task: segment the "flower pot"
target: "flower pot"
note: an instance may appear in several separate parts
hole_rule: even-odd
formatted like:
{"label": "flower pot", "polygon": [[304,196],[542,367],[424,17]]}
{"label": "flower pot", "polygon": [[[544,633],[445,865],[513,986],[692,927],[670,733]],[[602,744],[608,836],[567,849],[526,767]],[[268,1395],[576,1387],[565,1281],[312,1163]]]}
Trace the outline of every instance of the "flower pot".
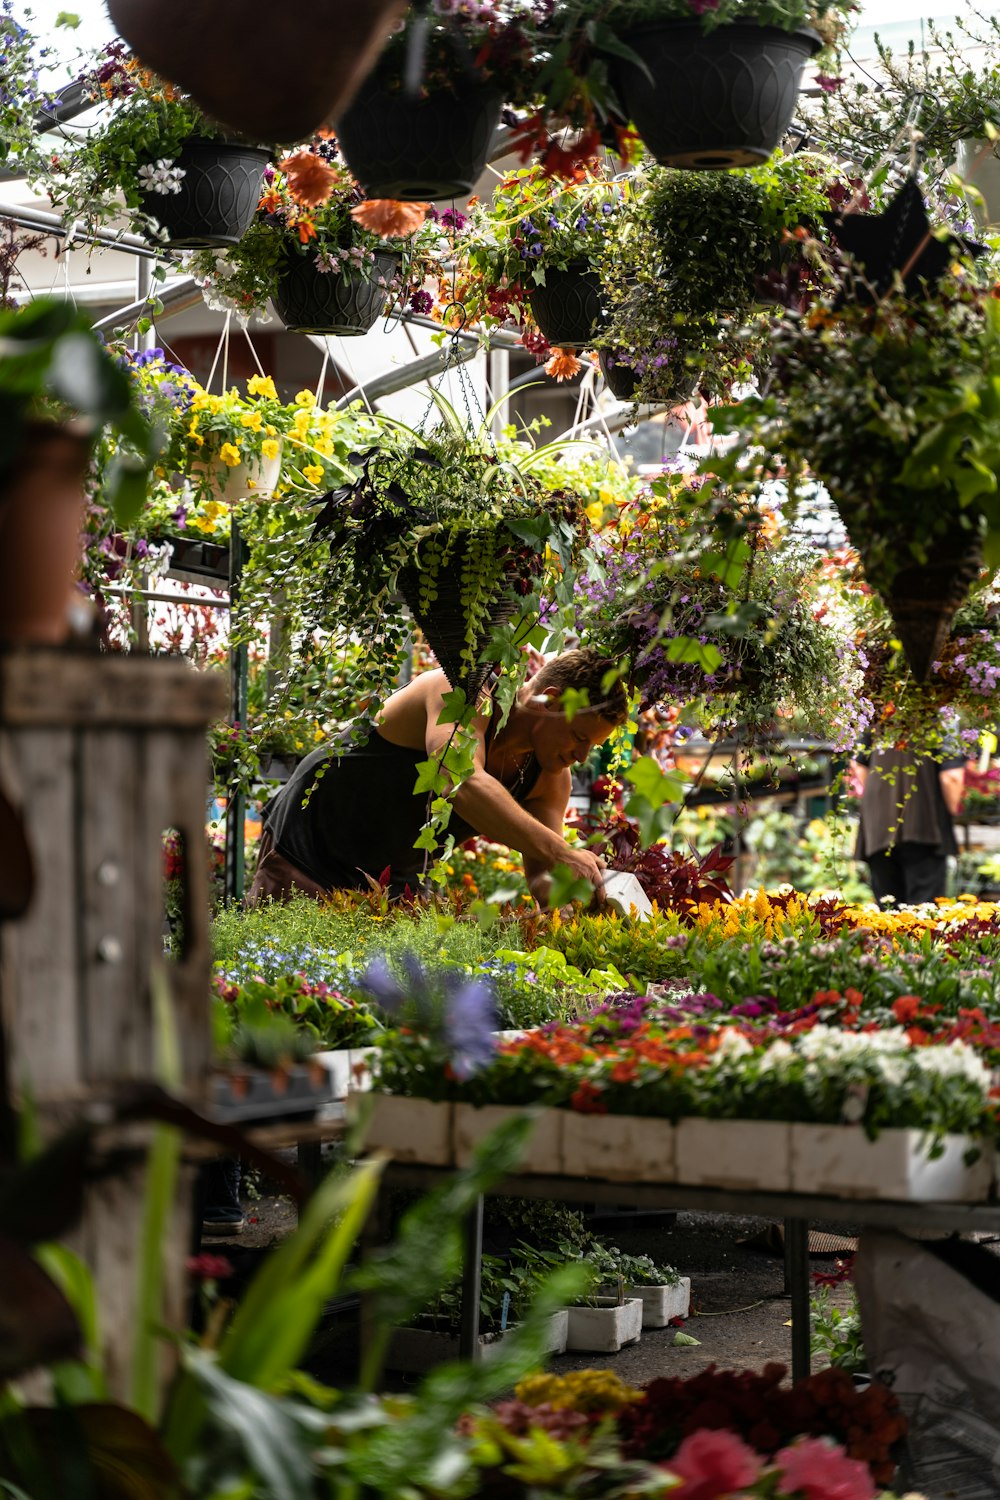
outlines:
{"label": "flower pot", "polygon": [[528,1114],[534,1114],[534,1126],[516,1170],[525,1174],[558,1175],[562,1169],[562,1128],[566,1112],[552,1109],[534,1111],[504,1106],[486,1106],[478,1108],[469,1104],[459,1103],[454,1108],[454,1163],[461,1168],[469,1165],[476,1145],[506,1120]]}
{"label": "flower pot", "polygon": [[228,466],[215,454],[192,462],[189,467],[189,476],[195,490],[202,494],[210,492],[213,499],[233,504],[246,499],[266,497],[272,494],[280,478],[282,458],[279,445],[279,454],[270,460],[258,454],[233,467]]}
{"label": "flower pot", "polygon": [[229,582],[231,561],[230,547],[219,544],[188,537],[168,538],[171,549],[171,556],[168,576],[200,582],[208,578],[214,584]]}
{"label": "flower pot", "polygon": [[959,175],[982,195],[983,204],[973,204],[973,211],[977,221],[984,226],[1000,226],[1000,157],[997,150],[998,143],[982,139],[965,139],[958,143],[955,169]]}
{"label": "flower pot", "polygon": [[361,1093],[371,1088],[370,1059],[379,1049],[370,1047],[360,1048],[342,1048],[319,1051],[313,1055],[313,1060],[324,1067],[330,1075],[332,1098],[336,1100],[346,1099],[349,1093]]}
{"label": "flower pot", "polygon": [[[386,1359],[386,1367],[396,1373],[422,1374],[442,1364],[459,1359],[459,1338],[448,1332],[426,1327],[395,1328],[391,1333]],[[561,1309],[550,1316],[546,1347],[547,1352],[558,1354],[565,1352],[568,1327],[568,1309]],[[477,1360],[482,1363],[496,1358],[501,1351],[506,1334],[479,1335]]]}
{"label": "flower pot", "polygon": [[[993,1174],[993,1149],[988,1143],[957,1135],[944,1136],[942,1155],[930,1160],[931,1136],[917,1129],[887,1129],[871,1141],[860,1126],[795,1123],[791,1128],[791,1191],[849,1198],[863,1198],[925,1202],[984,1202],[989,1195]],[[977,1147],[981,1153],[970,1166],[965,1160],[966,1153]]]}
{"label": "flower pot", "polygon": [[671,1182],[675,1180],[675,1128],[669,1121],[647,1117],[582,1114],[566,1110],[563,1128],[563,1170],[566,1175],[600,1178],[613,1181],[636,1182]]}
{"label": "flower pot", "polygon": [[632,401],[638,380],[636,373],[632,367],[624,361],[624,357],[617,351],[602,349],[599,353],[599,364],[602,375],[609,390],[619,401]]}
{"label": "flower pot", "polygon": [[362,1093],[352,1088],[348,1101],[350,1114],[355,1117],[360,1113],[371,1110],[365,1141],[366,1149],[387,1151],[397,1162],[444,1166],[452,1164],[452,1104],[378,1093]]}
{"label": "flower pot", "polygon": [[640,1340],[643,1323],[643,1305],[639,1297],[628,1297],[621,1305],[608,1299],[598,1299],[598,1306],[572,1306],[568,1310],[567,1352],[617,1353],[624,1345]]}
{"label": "flower pot", "polygon": [[791,1126],[786,1122],[747,1120],[720,1120],[691,1117],[679,1120],[676,1132],[677,1180],[686,1184],[766,1191],[788,1191],[791,1183]]}
{"label": "flower pot", "polygon": [[67,428],[39,423],[26,426],[18,454],[0,485],[0,641],[7,643],[60,645],[69,634],[74,581],[82,555],[82,534],[85,502],[83,482],[88,456],[88,443]]}
{"label": "flower pot", "polygon": [[818,34],[808,29],[789,32],[773,27],[743,23],[729,24],[706,33],[698,21],[676,21],[639,27],[623,36],[624,43],[641,57],[649,71],[619,58],[613,64],[613,80],[625,110],[648,149],[662,165],[703,170],[753,166],[770,157],[794,117],[804,62],[822,45]]}
{"label": "flower pot", "polygon": [[[250,139],[292,143],[309,136],[344,108],[375,60],[403,6],[403,0],[330,0],[307,11],[295,6],[273,6],[258,0],[215,0],[207,7],[202,0],[108,0],[108,10],[117,30],[144,63],[191,94],[207,114]],[[267,79],[262,87],[262,36],[266,36]]]}
{"label": "flower pot", "polygon": [[452,88],[436,90],[423,97],[410,95],[403,88],[387,88],[381,70],[377,68],[360,87],[353,102],[337,120],[337,139],[349,167],[370,198],[386,198],[404,201],[429,201],[447,198],[467,198],[484,169],[499,119],[503,98],[479,78],[457,75]]}
{"label": "flower pot", "polygon": [[542,333],[551,346],[580,347],[588,345],[600,325],[602,316],[600,275],[581,262],[562,270],[547,270],[545,285],[533,286],[528,294],[533,317]]}
{"label": "flower pot", "polygon": [[250,225],[259,204],[264,173],[269,159],[268,150],[234,143],[193,138],[185,143],[173,164],[185,172],[178,193],[141,192],[140,197],[143,211],[158,222],[172,247],[202,248],[237,244]]}
{"label": "flower pot", "polygon": [[452,688],[462,687],[469,703],[475,701],[490,671],[490,664],[479,663],[479,657],[496,629],[517,619],[521,611],[520,601],[508,588],[520,576],[517,568],[501,578],[496,595],[489,607],[487,619],[472,648],[472,662],[462,653],[466,651],[467,619],[463,606],[461,581],[465,551],[464,539],[460,539],[452,549],[448,562],[436,578],[437,596],[426,609],[421,602],[421,581],[426,575],[416,563],[400,569],[397,582],[401,594]]}
{"label": "flower pot", "polygon": [[276,311],[289,332],[344,336],[362,336],[371,329],[386,307],[388,295],[386,286],[378,284],[380,275],[389,283],[398,269],[398,257],[390,252],[377,251],[375,261],[366,274],[351,272],[324,272],[319,269],[316,256],[289,249],[273,301]]}
{"label": "flower pot", "polygon": [[643,1307],[642,1328],[666,1328],[674,1318],[687,1318],[690,1312],[690,1277],[681,1277],[676,1284],[628,1287],[629,1296],[639,1299]]}

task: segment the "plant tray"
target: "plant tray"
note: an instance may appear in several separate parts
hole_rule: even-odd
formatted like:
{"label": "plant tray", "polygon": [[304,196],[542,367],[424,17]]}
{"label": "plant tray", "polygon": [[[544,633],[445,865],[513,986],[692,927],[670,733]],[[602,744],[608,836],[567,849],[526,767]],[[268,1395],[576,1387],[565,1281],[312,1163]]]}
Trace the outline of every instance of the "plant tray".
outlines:
{"label": "plant tray", "polygon": [[213,1073],[210,1078],[208,1113],[213,1119],[225,1123],[243,1123],[312,1118],[333,1096],[330,1074],[321,1065],[305,1064],[282,1070],[247,1069]]}
{"label": "plant tray", "polygon": [[[929,1159],[930,1139],[917,1129],[887,1129],[871,1141],[859,1126],[796,1123],[791,1126],[791,1186],[793,1192],[833,1195],[846,1198],[925,1202],[982,1202],[989,1197],[994,1171],[993,1150],[989,1143],[958,1135],[944,1136],[942,1155]],[[969,1164],[964,1157],[977,1146],[981,1154]]]}

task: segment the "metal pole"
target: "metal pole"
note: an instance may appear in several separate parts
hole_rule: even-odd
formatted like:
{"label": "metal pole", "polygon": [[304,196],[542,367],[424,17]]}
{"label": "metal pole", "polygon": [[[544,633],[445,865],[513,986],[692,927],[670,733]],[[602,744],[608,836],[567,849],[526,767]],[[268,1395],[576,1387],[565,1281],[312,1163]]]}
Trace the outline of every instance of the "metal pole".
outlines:
{"label": "metal pole", "polygon": [[463,1270],[461,1316],[459,1338],[459,1359],[473,1361],[479,1357],[479,1314],[481,1290],[481,1271],[484,1201],[480,1194],[475,1206],[463,1220],[464,1259]]}
{"label": "metal pole", "polygon": [[792,1330],[792,1373],[793,1383],[805,1378],[810,1373],[811,1355],[811,1342],[808,1243],[808,1222],[800,1218],[786,1218],[784,1222],[785,1240],[785,1268],[786,1290],[790,1293]]}
{"label": "metal pole", "polygon": [[[246,795],[240,788],[230,785],[227,796],[225,854],[225,898],[228,905],[242,900],[245,881],[244,824],[246,808]],[[246,727],[248,703],[248,646],[242,642],[230,650],[231,721],[243,731]],[[231,619],[236,619],[245,555],[243,542],[235,512],[231,524],[230,553],[230,597]]]}

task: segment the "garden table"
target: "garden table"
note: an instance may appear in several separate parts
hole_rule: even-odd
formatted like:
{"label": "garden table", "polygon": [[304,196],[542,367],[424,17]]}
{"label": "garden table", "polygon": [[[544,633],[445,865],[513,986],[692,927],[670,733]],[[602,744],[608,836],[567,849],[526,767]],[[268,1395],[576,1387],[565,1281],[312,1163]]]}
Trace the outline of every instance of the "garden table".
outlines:
{"label": "garden table", "polygon": [[[786,1284],[790,1294],[792,1318],[791,1344],[793,1381],[807,1376],[810,1370],[810,1277],[808,1255],[808,1223],[830,1221],[903,1230],[910,1228],[935,1229],[945,1232],[1000,1231],[1000,1203],[896,1202],[767,1191],[737,1190],[667,1184],[614,1182],[581,1177],[511,1174],[496,1183],[490,1190],[494,1195],[581,1202],[609,1203],[650,1210],[689,1210],[727,1215],[755,1215],[784,1221]],[[466,1219],[460,1357],[471,1358],[478,1345],[479,1290],[483,1229],[483,1198]],[[382,1183],[422,1192],[437,1186],[450,1173],[448,1168],[389,1163]]]}

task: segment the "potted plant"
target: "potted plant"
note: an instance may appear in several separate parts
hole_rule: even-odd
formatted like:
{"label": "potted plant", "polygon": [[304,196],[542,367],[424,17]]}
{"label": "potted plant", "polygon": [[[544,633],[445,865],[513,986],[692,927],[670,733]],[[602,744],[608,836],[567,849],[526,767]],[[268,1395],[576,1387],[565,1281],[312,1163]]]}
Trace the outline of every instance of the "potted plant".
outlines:
{"label": "potted plant", "polygon": [[100,119],[86,133],[53,157],[44,179],[51,198],[69,220],[78,219],[88,228],[120,221],[123,208],[131,230],[170,247],[235,245],[253,219],[270,150],[262,146],[237,141],[174,86],[145,69],[117,40],[106,47],[80,81],[103,111]]}
{"label": "potted plant", "polygon": [[560,184],[547,177],[539,164],[510,173],[497,187],[489,204],[475,204],[457,246],[463,276],[462,297],[471,317],[499,323],[512,313],[520,322],[532,319],[550,346],[563,347],[589,346],[601,321],[602,307],[600,267],[628,189],[606,176],[581,172],[579,181]]}
{"label": "potted plant", "polygon": [[819,255],[824,215],[847,186],[835,164],[816,154],[781,156],[739,175],[654,168],[637,177],[635,188],[612,226],[613,238],[601,262],[607,320],[598,337],[602,371],[618,398],[681,405],[696,391],[709,400],[721,397],[767,368],[771,314],[763,308],[764,301],[799,306],[818,287],[814,267]]}
{"label": "potted plant", "polygon": [[482,657],[497,629],[537,617],[535,586],[543,571],[546,548],[568,569],[573,563],[582,516],[576,496],[547,493],[532,471],[563,444],[548,445],[520,454],[518,461],[500,457],[489,437],[490,413],[477,433],[470,433],[449,403],[434,392],[443,420],[433,432],[419,433],[396,422],[385,422],[376,446],[360,464],[356,481],[330,497],[316,524],[316,534],[329,542],[334,585],[345,590],[356,624],[399,589],[453,687],[463,690],[467,704],[473,704],[490,669]]}
{"label": "potted plant", "polygon": [[0,94],[0,162],[18,176],[27,176],[42,169],[45,154],[36,127],[38,116],[44,109],[54,107],[54,101],[40,85],[40,71],[52,64],[53,48],[41,46],[31,29],[20,22],[12,12],[12,0],[2,0],[0,7],[0,54],[3,58],[3,88]]}
{"label": "potted plant", "polygon": [[591,0],[561,0],[551,24],[559,38],[550,71],[574,75],[577,81],[549,91],[547,102],[557,116],[566,95],[580,124],[589,111],[589,134],[595,142],[601,135],[601,116],[609,111],[633,125],[653,157],[665,165],[709,169],[749,166],[766,159],[781,141],[795,110],[805,61],[838,38],[851,7],[842,0],[793,0],[792,5],[776,5],[770,0],[722,0],[714,6],[686,0],[612,0],[598,12]]}
{"label": "potted plant", "polygon": [[601,1290],[606,1294],[617,1295],[617,1283],[620,1278],[628,1295],[638,1297],[643,1307],[642,1328],[666,1328],[673,1319],[688,1317],[690,1305],[690,1277],[682,1277],[671,1267],[657,1265],[649,1255],[627,1255],[614,1246],[595,1243],[586,1253],[586,1261],[593,1265],[600,1279]]}
{"label": "potted plant", "polygon": [[289,331],[354,336],[366,334],[402,287],[400,268],[405,241],[417,238],[410,257],[418,259],[440,238],[435,227],[425,223],[422,211],[404,213],[399,227],[390,224],[386,235],[364,226],[373,209],[345,166],[331,136],[318,137],[268,170],[256,217],[239,244],[222,256],[205,253],[194,257],[190,266],[210,306],[235,310],[241,318],[264,309],[270,299]]}
{"label": "potted plant", "polygon": [[883,597],[916,679],[922,682],[942,655],[952,618],[982,567],[984,536],[999,524],[994,477],[1000,464],[1000,409],[994,383],[1000,375],[1000,305],[961,279],[944,284],[935,298],[911,299],[898,292],[873,301],[824,299],[804,315],[785,318],[774,334],[775,370],[767,399],[737,408],[737,420],[748,420],[769,454],[782,454],[794,495],[800,492],[806,469],[825,484],[860,555],[868,583]]}
{"label": "potted plant", "polygon": [[118,451],[107,475],[107,499],[122,525],[133,520],[141,506],[155,443],[149,426],[133,402],[128,379],[91,330],[88,318],[64,302],[40,297],[20,310],[0,310],[0,518],[3,577],[0,581],[0,635],[4,640],[52,644],[63,642],[69,630],[68,608],[73,579],[81,561],[84,514],[84,474],[96,436],[107,425],[117,433]]}
{"label": "potted plant", "polygon": [[537,72],[535,28],[531,10],[505,2],[496,6],[437,7],[437,15],[411,14],[403,28],[390,38],[382,56],[348,108],[337,116],[337,134],[351,170],[369,197],[411,201],[468,197],[485,166],[504,103],[515,105],[531,97]]}
{"label": "potted plant", "polygon": [[207,114],[242,135],[281,142],[297,141],[311,134],[346,104],[380,51],[391,22],[403,8],[402,0],[371,0],[363,7],[350,0],[337,0],[307,15],[294,8],[268,10],[266,43],[270,75],[267,88],[260,88],[260,38],[258,26],[249,23],[243,0],[219,0],[208,10],[196,0],[109,0],[109,13],[121,36],[148,64],[189,92]]}

